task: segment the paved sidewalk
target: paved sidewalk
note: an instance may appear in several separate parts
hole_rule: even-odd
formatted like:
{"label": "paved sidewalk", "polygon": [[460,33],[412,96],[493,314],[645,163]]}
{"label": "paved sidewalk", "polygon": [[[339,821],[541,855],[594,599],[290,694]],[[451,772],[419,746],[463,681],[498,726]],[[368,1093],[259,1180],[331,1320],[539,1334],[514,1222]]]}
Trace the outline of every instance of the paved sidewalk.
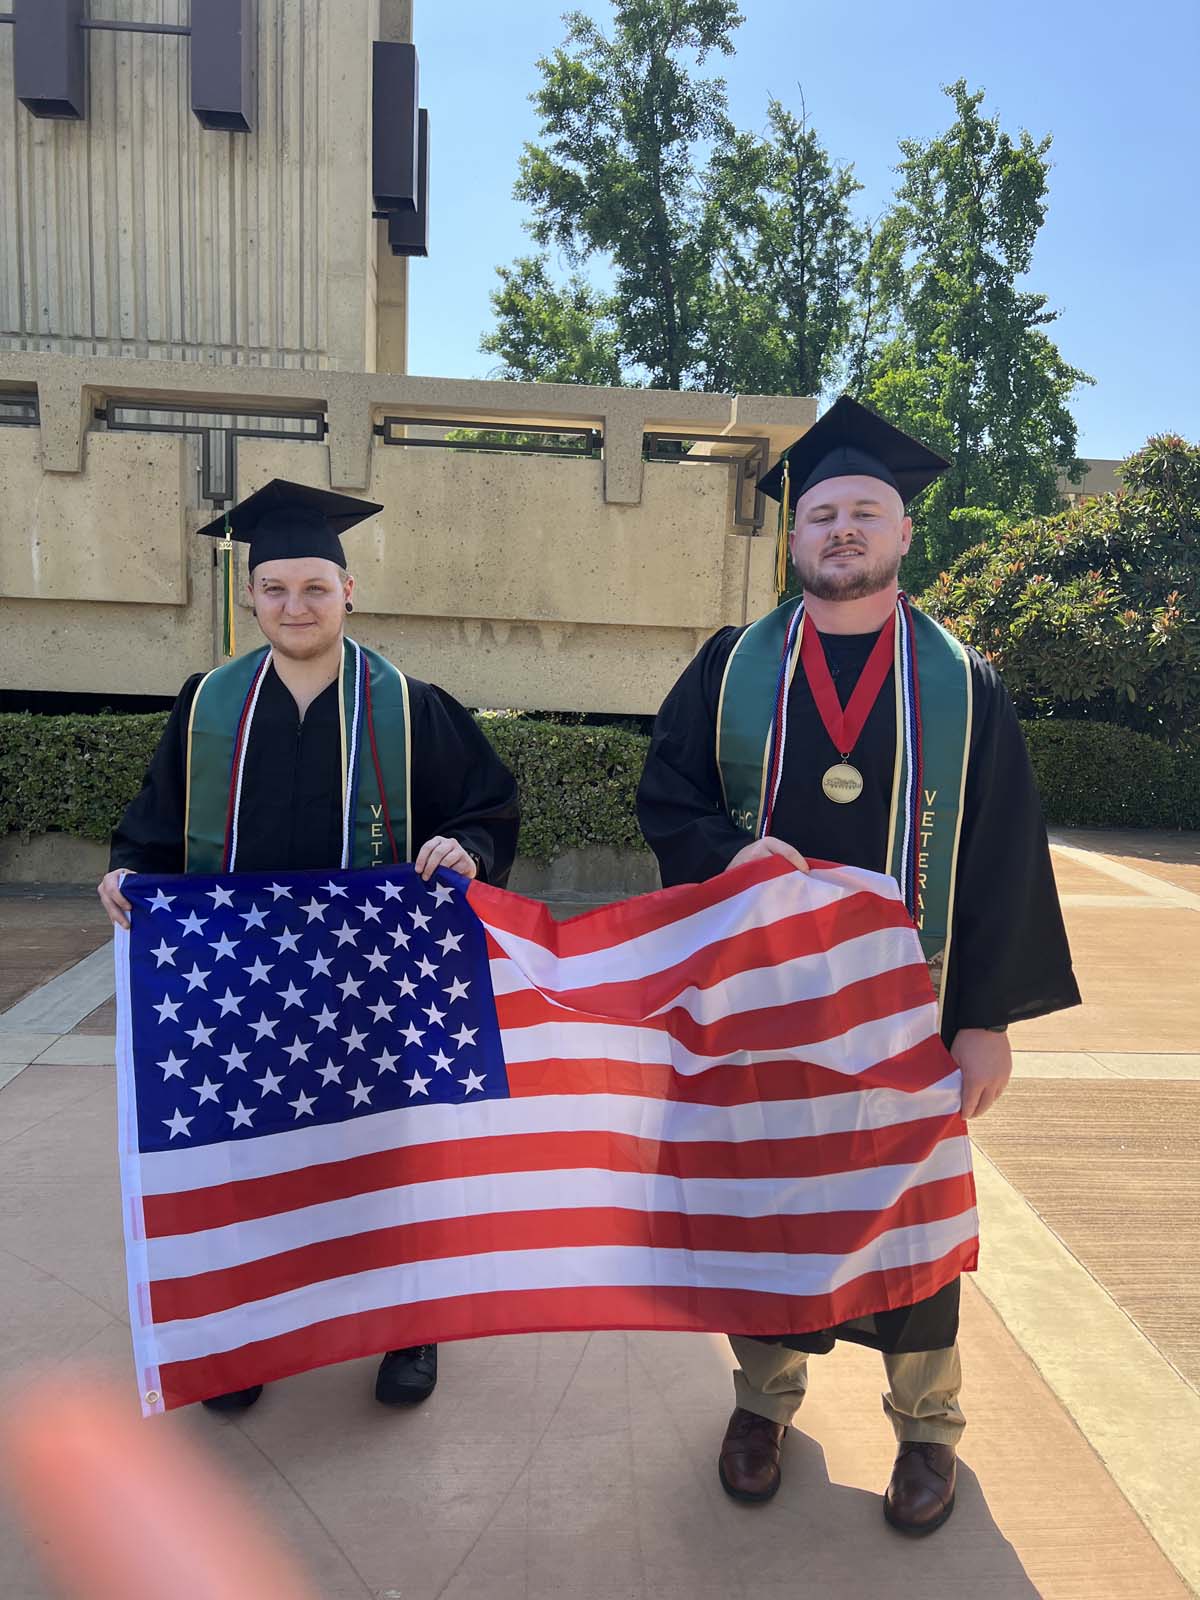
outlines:
{"label": "paved sidewalk", "polygon": [[[534,1336],[445,1347],[438,1393],[418,1412],[395,1414],[373,1404],[371,1362],[326,1369],[274,1386],[255,1410],[230,1422],[194,1408],[156,1422],[203,1440],[302,1555],[322,1596],[415,1600],[562,1596],[578,1600],[686,1600],[945,1596],[947,1600],[1174,1600],[1200,1585],[1200,1352],[1194,1266],[1200,1240],[1200,839],[1174,836],[1070,834],[1056,845],[1055,859],[1086,1004],[1014,1030],[1018,1078],[996,1111],[975,1125],[984,1249],[980,1274],[963,1286],[967,1429],[958,1511],[946,1529],[928,1542],[903,1541],[885,1527],[878,1507],[893,1448],[879,1405],[879,1359],[852,1347],[813,1363],[813,1390],[787,1448],[785,1487],[769,1508],[736,1506],[718,1488],[713,1461],[731,1401],[728,1348],[717,1338],[636,1334]],[[112,1003],[103,996],[105,935],[91,900],[0,898],[0,1305],[4,1305],[0,1377],[49,1361],[72,1383],[91,1365],[132,1389],[113,1136]],[[39,1600],[46,1593],[15,1530],[0,1526],[0,1591],[6,1600]]]}

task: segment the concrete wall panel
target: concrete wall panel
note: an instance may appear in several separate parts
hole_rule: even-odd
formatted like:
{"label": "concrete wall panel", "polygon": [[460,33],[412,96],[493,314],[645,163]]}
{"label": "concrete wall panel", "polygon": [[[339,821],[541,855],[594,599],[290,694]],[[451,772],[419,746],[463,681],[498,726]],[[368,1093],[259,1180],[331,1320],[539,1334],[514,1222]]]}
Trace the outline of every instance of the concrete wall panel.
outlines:
{"label": "concrete wall panel", "polygon": [[[531,621],[696,628],[715,627],[724,616],[724,576],[732,468],[648,463],[639,505],[605,505],[602,461],[377,445],[367,497],[384,504],[383,513],[343,540],[360,588],[359,604],[377,614],[456,618],[520,618]],[[326,452],[306,445],[245,441],[238,458],[242,494],[280,476],[328,487]]]}
{"label": "concrete wall panel", "polygon": [[83,474],[43,473],[38,431],[5,428],[0,453],[0,507],[22,509],[5,527],[0,543],[0,596],[55,601],[105,602],[186,606],[188,601],[185,511],[191,451],[181,438],[166,435],[97,433],[89,439],[88,470]]}

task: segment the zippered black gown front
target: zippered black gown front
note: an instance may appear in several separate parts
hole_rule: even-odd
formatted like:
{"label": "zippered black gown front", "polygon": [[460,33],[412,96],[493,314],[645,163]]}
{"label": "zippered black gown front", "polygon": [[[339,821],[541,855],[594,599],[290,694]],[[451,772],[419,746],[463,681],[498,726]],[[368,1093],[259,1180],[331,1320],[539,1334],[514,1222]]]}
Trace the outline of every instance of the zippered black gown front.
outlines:
{"label": "zippered black gown front", "polygon": [[[291,694],[272,666],[265,673],[246,751],[236,866],[239,872],[336,868],[341,858],[342,820],[339,681],[335,681],[313,700],[302,719]],[[481,878],[503,886],[514,860],[519,822],[516,783],[467,711],[438,687],[409,677],[411,729],[410,753],[413,855],[433,835],[453,837],[479,858]],[[192,703],[202,674],[189,677],[175,703],[138,795],[131,801],[113,834],[109,866],[147,873],[180,873],[184,867],[187,729]],[[387,739],[387,727],[377,726],[377,738]]]}
{"label": "zippered black gown front", "polygon": [[[969,650],[973,708],[950,957],[941,1030],[948,1045],[960,1029],[1003,1025],[1080,1003],[1056,890],[1042,812],[1025,744],[1012,704],[995,669]],[[716,711],[726,662],[743,629],[726,628],[714,635],[684,672],[660,709],[638,794],[638,814],[643,833],[658,859],[664,886],[707,879],[721,872],[750,840],[725,813],[715,753]],[[797,670],[790,688],[784,766],[771,831],[809,858],[885,871],[895,753],[895,692],[891,675],[876,700],[851,759],[864,777],[864,792],[851,804],[832,802],[822,793],[821,776],[840,756],[828,737],[802,670]],[[783,1338],[794,1348],[821,1352],[838,1336],[891,1352],[941,1348],[955,1342],[960,1284],[956,1281],[926,1301],[821,1333]],[[864,635],[821,635],[839,702],[846,706],[879,631]]]}

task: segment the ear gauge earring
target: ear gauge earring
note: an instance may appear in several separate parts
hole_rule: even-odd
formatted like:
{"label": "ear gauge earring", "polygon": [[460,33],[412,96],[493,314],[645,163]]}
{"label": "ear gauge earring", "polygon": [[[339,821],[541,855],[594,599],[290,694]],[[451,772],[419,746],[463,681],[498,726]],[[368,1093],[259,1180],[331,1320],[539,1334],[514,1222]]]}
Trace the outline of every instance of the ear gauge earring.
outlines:
{"label": "ear gauge earring", "polygon": [[345,601],[345,610],[348,614],[353,612],[354,607],[352,601]]}

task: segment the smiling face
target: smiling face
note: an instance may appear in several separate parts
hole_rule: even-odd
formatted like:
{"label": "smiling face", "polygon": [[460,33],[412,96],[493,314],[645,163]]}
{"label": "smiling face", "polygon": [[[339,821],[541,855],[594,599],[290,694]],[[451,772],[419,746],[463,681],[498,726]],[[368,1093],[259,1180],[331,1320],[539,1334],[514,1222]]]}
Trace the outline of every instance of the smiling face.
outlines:
{"label": "smiling face", "polygon": [[828,479],[813,486],[797,501],[795,526],[790,543],[793,564],[806,592],[820,599],[834,601],[861,599],[894,586],[901,560],[911,544],[912,526],[898,492],[875,477],[848,476]]}
{"label": "smiling face", "polygon": [[331,650],[341,638],[346,605],[353,595],[354,580],[331,561],[316,557],[266,561],[255,567],[248,586],[249,597],[264,635],[279,654],[294,660],[309,660]]}

